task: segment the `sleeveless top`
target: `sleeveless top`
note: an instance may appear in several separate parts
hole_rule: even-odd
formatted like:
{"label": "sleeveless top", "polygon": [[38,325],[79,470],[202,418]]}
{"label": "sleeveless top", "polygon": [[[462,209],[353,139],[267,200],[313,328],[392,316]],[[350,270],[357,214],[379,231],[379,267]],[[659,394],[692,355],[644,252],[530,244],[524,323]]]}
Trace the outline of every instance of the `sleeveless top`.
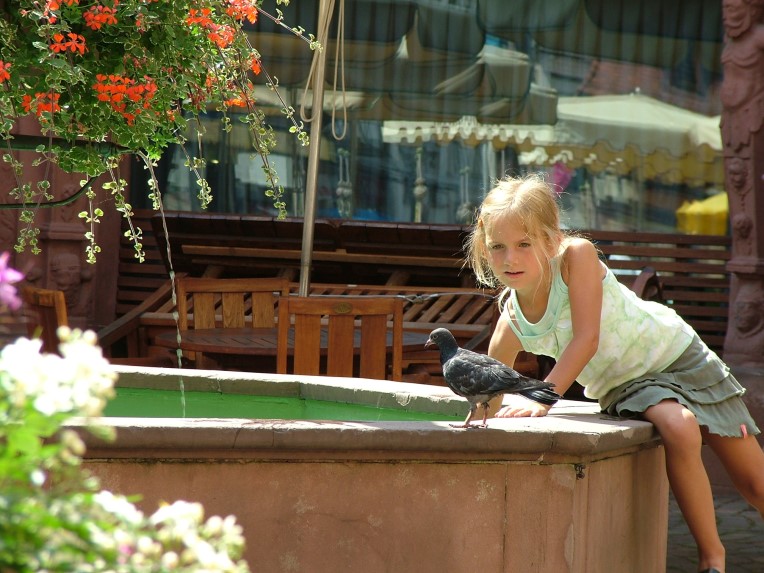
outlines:
{"label": "sleeveless top", "polygon": [[[642,300],[632,291],[618,281],[611,270],[607,269],[604,279],[599,344],[595,354],[576,379],[585,389],[585,396],[596,400],[614,388],[649,373],[660,373],[669,366],[688,348],[695,334],[693,329],[672,309],[660,303]],[[502,319],[507,320],[526,351],[558,359],[571,340],[573,336],[569,293],[560,271],[560,256],[551,260],[552,280],[548,304],[544,316],[535,324],[525,319],[518,303],[515,290],[511,291],[502,313]]]}

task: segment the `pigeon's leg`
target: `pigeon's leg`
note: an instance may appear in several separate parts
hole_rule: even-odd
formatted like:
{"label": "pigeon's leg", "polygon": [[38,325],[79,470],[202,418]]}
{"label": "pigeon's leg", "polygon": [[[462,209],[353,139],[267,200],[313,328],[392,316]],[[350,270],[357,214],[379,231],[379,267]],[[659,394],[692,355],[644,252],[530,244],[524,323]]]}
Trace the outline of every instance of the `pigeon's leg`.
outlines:
{"label": "pigeon's leg", "polygon": [[470,423],[474,414],[476,409],[476,405],[471,404],[470,409],[468,415],[463,424],[449,424],[453,427],[458,428],[468,428],[473,427]]}
{"label": "pigeon's leg", "polygon": [[483,411],[483,416],[482,427],[487,427],[487,419],[489,411],[490,406],[489,402],[484,402],[481,404]]}

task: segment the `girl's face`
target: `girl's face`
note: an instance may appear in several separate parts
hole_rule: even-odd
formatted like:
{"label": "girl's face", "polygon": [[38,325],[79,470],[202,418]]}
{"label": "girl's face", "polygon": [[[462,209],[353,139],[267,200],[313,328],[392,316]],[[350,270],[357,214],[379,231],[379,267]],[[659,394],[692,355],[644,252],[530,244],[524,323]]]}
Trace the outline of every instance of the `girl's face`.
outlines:
{"label": "girl's face", "polygon": [[542,284],[544,277],[542,263],[548,260],[542,245],[530,239],[521,221],[516,217],[509,215],[496,218],[490,227],[486,225],[486,251],[488,260],[493,272],[505,286],[514,289],[520,293],[535,293]]}

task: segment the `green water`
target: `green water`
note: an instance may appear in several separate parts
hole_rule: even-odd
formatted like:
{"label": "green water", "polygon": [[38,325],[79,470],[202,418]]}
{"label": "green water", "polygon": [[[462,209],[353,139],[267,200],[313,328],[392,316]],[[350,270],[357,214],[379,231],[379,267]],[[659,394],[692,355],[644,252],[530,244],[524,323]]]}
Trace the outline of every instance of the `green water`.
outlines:
{"label": "green water", "polygon": [[[307,420],[364,421],[416,421],[457,420],[461,418],[439,414],[433,414],[336,402],[302,399],[298,397],[281,397],[185,391],[186,418],[229,418]],[[180,391],[130,388],[117,388],[115,398],[109,402],[105,410],[105,416],[154,418],[158,417],[181,418],[183,414]]]}

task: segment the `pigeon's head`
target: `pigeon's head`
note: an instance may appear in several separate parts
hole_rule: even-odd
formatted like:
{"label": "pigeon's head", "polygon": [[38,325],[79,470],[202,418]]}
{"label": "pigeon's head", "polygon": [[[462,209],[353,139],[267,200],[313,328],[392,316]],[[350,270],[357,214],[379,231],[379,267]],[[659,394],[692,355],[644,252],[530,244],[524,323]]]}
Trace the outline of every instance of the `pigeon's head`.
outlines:
{"label": "pigeon's head", "polygon": [[439,328],[432,331],[425,345],[425,348],[439,347],[442,350],[449,348],[456,347],[457,345],[455,338],[449,330],[444,328]]}

